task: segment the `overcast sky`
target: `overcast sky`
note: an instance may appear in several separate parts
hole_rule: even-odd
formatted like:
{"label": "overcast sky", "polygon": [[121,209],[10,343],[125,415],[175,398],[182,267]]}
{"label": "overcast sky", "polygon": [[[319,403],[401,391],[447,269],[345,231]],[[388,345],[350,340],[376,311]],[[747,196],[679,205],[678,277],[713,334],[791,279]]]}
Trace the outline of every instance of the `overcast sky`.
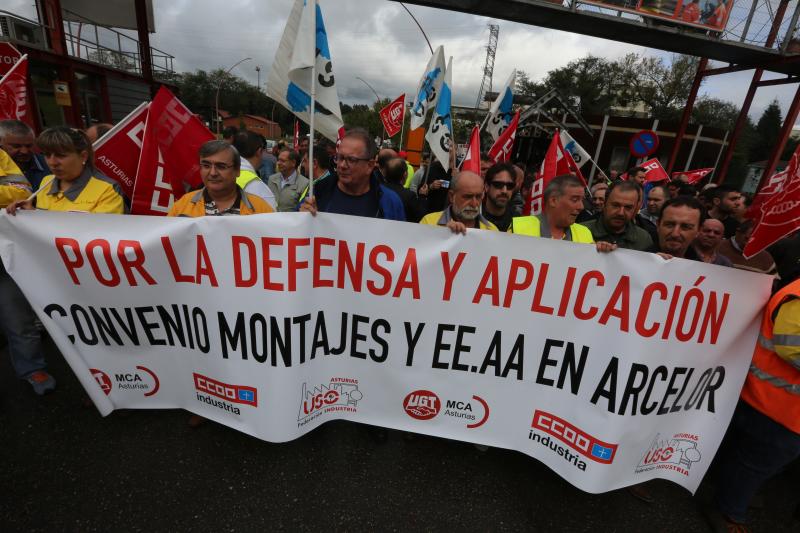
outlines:
{"label": "overcast sky", "polygon": [[[454,103],[461,105],[474,105],[481,80],[489,33],[486,25],[491,22],[501,25],[494,73],[494,90],[502,85],[513,68],[526,71],[532,79],[539,79],[549,70],[590,54],[613,59],[632,52],[669,58],[664,52],[601,39],[477,16],[409,5],[434,46],[443,45],[447,56],[453,55]],[[151,45],[175,56],[175,68],[179,71],[203,69],[227,68],[246,56],[253,58],[232,71],[255,84],[257,80],[256,66],[261,66],[261,83],[263,88],[293,0],[154,0],[156,32],[151,38]],[[330,47],[341,100],[346,103],[373,103],[375,95],[357,77],[363,78],[372,85],[381,97],[393,98],[404,92],[412,94],[430,53],[416,25],[399,4],[385,0],[320,0],[330,41]],[[743,100],[753,71],[709,78],[700,91],[739,104]],[[797,85],[759,88],[750,114],[756,119],[773,98],[778,98],[785,115]],[[3,0],[9,11],[35,19],[35,11],[30,0]]]}

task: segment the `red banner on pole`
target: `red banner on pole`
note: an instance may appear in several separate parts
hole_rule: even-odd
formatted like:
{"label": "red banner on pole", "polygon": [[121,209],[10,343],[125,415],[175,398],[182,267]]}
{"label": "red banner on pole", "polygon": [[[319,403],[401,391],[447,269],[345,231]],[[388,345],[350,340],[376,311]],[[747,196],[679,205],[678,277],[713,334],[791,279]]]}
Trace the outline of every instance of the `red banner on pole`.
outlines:
{"label": "red banner on pole", "polygon": [[460,169],[462,171],[469,171],[480,175],[481,170],[480,165],[480,131],[477,126],[473,128],[470,138],[468,150],[464,160],[462,162]]}
{"label": "red banner on pole", "polygon": [[132,214],[165,215],[175,199],[183,195],[189,188],[198,187],[202,182],[200,177],[198,151],[201,145],[216,138],[189,109],[178,100],[169,90],[162,86],[150,106],[144,132],[141,152],[132,199]]}
{"label": "red banner on pole", "polygon": [[388,137],[392,137],[401,131],[404,118],[405,100],[405,94],[402,95],[382,109],[379,114],[385,130],[386,130]]}
{"label": "red banner on pole", "polygon": [[645,169],[645,182],[654,182],[667,181],[670,179],[668,174],[658,159],[653,158],[643,163],[641,167]]}
{"label": "red banner on pole", "polygon": [[698,169],[680,172],[672,172],[672,180],[679,180],[683,176],[687,177],[686,178],[685,182],[689,184],[694,184],[700,181],[704,178],[714,170],[713,168],[706,168],[702,169]]}
{"label": "red banner on pole", "polygon": [[586,181],[577,165],[569,152],[563,148],[558,130],[556,130],[535,179],[533,185],[530,198],[524,209],[524,214],[539,215],[543,209],[543,192],[551,180],[559,175],[571,174],[577,176],[586,187]]}
{"label": "red banner on pole", "polygon": [[20,58],[6,73],[0,80],[0,120],[12,119],[22,121],[33,127],[28,111],[27,82],[28,63],[27,55]]}
{"label": "red banner on pole", "polygon": [[143,103],[109,131],[93,145],[95,156],[95,166],[102,173],[118,182],[123,192],[128,198],[132,198],[141,153],[143,137],[148,113],[149,103]]}
{"label": "red banner on pole", "polygon": [[[789,165],[785,171],[774,176],[768,185],[763,188],[755,198],[749,212],[756,220],[755,228],[743,251],[745,257],[750,258],[779,240],[791,234],[800,228],[800,146],[791,157]],[[755,205],[755,200],[759,200],[759,205]]]}
{"label": "red banner on pole", "polygon": [[490,150],[488,155],[494,163],[502,162],[506,162],[510,160],[513,149],[519,121],[520,112],[518,110],[514,117],[507,127],[503,131]]}

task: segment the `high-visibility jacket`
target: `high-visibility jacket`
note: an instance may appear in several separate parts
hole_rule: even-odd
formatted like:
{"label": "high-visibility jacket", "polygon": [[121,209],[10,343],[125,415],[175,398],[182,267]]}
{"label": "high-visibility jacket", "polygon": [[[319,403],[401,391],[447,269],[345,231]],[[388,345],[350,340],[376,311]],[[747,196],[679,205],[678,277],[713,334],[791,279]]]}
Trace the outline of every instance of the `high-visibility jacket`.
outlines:
{"label": "high-visibility jacket", "polygon": [[[759,338],[741,396],[744,401],[763,414],[794,432],[800,434],[800,370],[795,359],[791,362],[778,354],[782,352],[796,352],[800,341],[800,317],[793,314],[800,312],[794,302],[782,312],[781,307],[800,297],[800,278],[775,294],[768,303],[763,318]],[[787,310],[793,313],[791,317],[784,314]]]}
{"label": "high-visibility jacket", "polygon": [[[537,216],[524,216],[522,217],[514,217],[512,221],[512,225],[509,231],[516,234],[538,237],[542,237],[541,226],[541,222]],[[586,227],[580,224],[574,223],[569,228],[572,242],[592,244],[594,241],[591,231]]]}
{"label": "high-visibility jacket", "polygon": [[237,184],[243,191],[247,185],[254,180],[260,179],[258,175],[254,172],[248,170],[242,169],[239,175],[236,180]]}

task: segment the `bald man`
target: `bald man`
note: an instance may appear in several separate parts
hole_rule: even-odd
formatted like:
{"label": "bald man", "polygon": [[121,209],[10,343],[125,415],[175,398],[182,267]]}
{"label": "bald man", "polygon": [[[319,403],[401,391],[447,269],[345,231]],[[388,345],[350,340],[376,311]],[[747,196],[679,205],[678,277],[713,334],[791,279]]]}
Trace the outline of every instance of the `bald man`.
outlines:
{"label": "bald man", "polygon": [[699,233],[693,244],[693,246],[697,254],[704,262],[722,266],[734,267],[732,263],[726,256],[718,253],[719,247],[724,237],[725,229],[724,225],[720,220],[709,218],[702,223]]}
{"label": "bald man", "polygon": [[466,170],[455,175],[450,182],[450,188],[448,192],[449,206],[443,211],[430,213],[421,219],[420,224],[446,226],[454,233],[466,234],[467,228],[490,230],[497,231],[497,227],[482,216],[481,210],[485,189],[483,178],[477,174]]}

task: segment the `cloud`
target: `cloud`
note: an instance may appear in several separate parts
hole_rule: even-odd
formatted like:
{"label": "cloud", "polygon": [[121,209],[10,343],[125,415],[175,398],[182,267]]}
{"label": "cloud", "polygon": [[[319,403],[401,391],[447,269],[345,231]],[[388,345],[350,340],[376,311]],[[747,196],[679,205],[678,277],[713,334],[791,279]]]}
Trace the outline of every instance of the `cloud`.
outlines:
{"label": "cloud", "polygon": [[[459,105],[474,105],[484,69],[489,22],[501,25],[494,67],[493,88],[498,90],[513,68],[526,71],[532,79],[541,79],[548,71],[589,54],[614,59],[630,52],[670,57],[669,53],[602,39],[461,13],[409,5],[435,47],[443,44],[446,55],[453,55],[454,102]],[[245,57],[253,58],[232,71],[255,85],[257,81],[256,65],[261,67],[261,83],[264,87],[274,55],[292,4],[292,0],[173,0],[168,2],[155,0],[156,33],[150,37],[153,46],[175,56],[175,69],[181,71],[226,69]],[[413,93],[430,53],[422,35],[412,19],[398,3],[385,0],[321,0],[342,101],[348,103],[372,103],[375,98],[371,90],[357,78],[364,78],[383,98],[393,98],[402,93]],[[707,78],[701,93],[742,104],[752,72]],[[777,97],[785,114],[793,96],[794,86],[759,89],[750,114],[756,120],[773,98]],[[37,18],[29,0],[10,0],[10,11],[31,18]]]}

